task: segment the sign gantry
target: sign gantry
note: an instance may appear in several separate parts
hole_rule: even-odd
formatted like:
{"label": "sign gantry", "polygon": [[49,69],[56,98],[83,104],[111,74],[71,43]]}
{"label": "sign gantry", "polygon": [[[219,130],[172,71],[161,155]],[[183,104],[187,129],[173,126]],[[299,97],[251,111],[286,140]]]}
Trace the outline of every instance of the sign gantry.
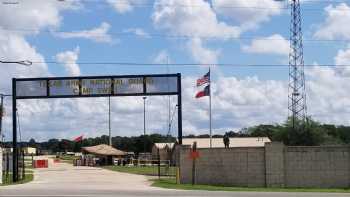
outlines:
{"label": "sign gantry", "polygon": [[67,77],[30,78],[13,78],[12,82],[13,106],[13,157],[13,178],[14,182],[18,181],[18,162],[17,131],[17,100],[22,99],[38,99],[61,98],[99,97],[124,96],[145,96],[168,95],[177,95],[178,101],[177,107],[178,111],[178,140],[179,144],[182,144],[182,110],[181,87],[181,73],[175,74],[165,74],[143,75],[101,76]]}

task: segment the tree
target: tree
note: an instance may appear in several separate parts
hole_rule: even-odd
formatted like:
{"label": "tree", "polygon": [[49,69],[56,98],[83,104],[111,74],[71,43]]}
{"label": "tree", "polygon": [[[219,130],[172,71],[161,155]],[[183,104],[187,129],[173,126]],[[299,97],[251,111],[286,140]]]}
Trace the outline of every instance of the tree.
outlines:
{"label": "tree", "polygon": [[28,143],[29,146],[35,148],[37,147],[36,141],[32,138],[31,138]]}

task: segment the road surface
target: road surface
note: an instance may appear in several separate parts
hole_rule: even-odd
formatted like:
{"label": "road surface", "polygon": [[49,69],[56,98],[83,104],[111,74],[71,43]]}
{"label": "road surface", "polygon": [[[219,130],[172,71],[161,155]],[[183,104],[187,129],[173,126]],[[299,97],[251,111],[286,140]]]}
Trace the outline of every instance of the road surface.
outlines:
{"label": "road surface", "polygon": [[50,161],[50,168],[46,169],[39,169],[35,170],[34,181],[26,184],[7,186],[0,187],[0,197],[6,196],[35,197],[45,196],[52,197],[110,197],[114,196],[119,197],[137,197],[141,196],[158,197],[178,196],[187,197],[222,197],[226,196],[239,197],[253,197],[257,196],[262,197],[341,197],[348,197],[350,194],[337,194],[315,193],[301,193],[249,192],[220,192],[198,191],[193,191],[171,190],[151,187],[151,184],[145,176],[114,172],[98,168],[88,167],[73,167],[72,165],[64,163],[54,164]]}

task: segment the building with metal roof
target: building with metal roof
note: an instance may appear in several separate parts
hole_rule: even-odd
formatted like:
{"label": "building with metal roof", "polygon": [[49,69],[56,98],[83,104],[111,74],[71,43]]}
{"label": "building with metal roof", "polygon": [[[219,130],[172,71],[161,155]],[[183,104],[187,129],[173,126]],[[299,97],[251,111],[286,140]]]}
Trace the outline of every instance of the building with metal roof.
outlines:
{"label": "building with metal roof", "polygon": [[[271,142],[271,140],[267,137],[232,137],[231,136],[230,141],[229,147],[264,147],[264,146],[266,142]],[[194,142],[197,142],[197,148],[210,148],[210,138],[184,138],[183,141],[183,145],[190,145],[192,146]],[[212,138],[212,148],[224,148],[225,146],[223,140],[223,138]]]}

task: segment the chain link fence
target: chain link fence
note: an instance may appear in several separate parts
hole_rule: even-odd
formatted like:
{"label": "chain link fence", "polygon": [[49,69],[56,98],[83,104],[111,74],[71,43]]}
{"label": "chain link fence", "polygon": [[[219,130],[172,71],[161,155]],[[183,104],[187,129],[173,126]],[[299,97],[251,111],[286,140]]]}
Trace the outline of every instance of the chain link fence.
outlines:
{"label": "chain link fence", "polygon": [[[9,184],[13,182],[13,154],[12,152],[5,149],[4,150],[6,151],[2,152],[2,164],[1,162],[2,168],[2,184]],[[19,151],[18,154],[18,180],[24,180],[25,178],[25,168],[24,153],[23,151]]]}

